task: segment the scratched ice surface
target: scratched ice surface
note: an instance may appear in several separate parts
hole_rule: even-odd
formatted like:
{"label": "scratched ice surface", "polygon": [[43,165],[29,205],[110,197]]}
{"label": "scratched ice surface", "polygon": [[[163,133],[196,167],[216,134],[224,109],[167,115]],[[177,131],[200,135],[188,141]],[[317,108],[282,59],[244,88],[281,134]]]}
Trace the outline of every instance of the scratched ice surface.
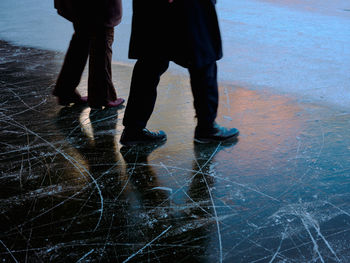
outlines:
{"label": "scratched ice surface", "polygon": [[[166,144],[147,147],[123,148],[118,142],[122,127],[121,123],[124,109],[92,111],[88,108],[70,107],[64,108],[57,106],[50,93],[62,61],[62,54],[13,46],[0,41],[0,146],[0,258],[2,262],[246,262],[350,262],[350,116],[348,112],[312,104],[304,104],[295,98],[248,90],[243,87],[231,86],[220,87],[221,97],[219,122],[227,126],[234,126],[240,129],[241,135],[238,141],[229,145],[194,145],[193,140],[194,124],[191,93],[185,76],[165,75],[160,85],[158,103],[149,125],[153,129],[163,129],[169,134]],[[113,69],[115,82],[119,96],[127,98],[131,67],[115,65]],[[86,75],[80,87],[81,94],[86,92]]]}

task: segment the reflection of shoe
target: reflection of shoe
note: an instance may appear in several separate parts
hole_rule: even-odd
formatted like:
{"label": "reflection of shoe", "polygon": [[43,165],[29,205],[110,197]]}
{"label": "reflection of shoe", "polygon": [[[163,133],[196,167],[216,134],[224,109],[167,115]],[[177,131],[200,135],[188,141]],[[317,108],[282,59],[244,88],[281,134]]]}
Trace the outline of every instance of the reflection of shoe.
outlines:
{"label": "reflection of shoe", "polygon": [[213,158],[217,153],[224,149],[229,148],[237,144],[238,140],[238,138],[234,139],[236,140],[229,140],[222,142],[199,143],[198,144],[195,140],[194,147],[194,152],[196,160],[200,163],[201,161],[199,160],[204,160],[205,163],[209,158]]}
{"label": "reflection of shoe", "polygon": [[136,129],[138,130],[129,129],[125,128],[121,136],[120,142],[124,145],[129,145],[144,144],[160,142],[166,141],[167,137],[164,131],[162,131],[152,132],[145,128],[143,129]]}
{"label": "reflection of shoe", "polygon": [[129,145],[125,145],[120,148],[120,152],[127,163],[134,163],[136,159],[137,161],[138,162],[147,162],[147,157],[155,150],[163,145],[164,145],[165,141],[161,141],[161,142],[150,144]]}
{"label": "reflection of shoe", "polygon": [[103,107],[111,108],[114,107],[118,107],[122,105],[125,101],[123,98],[119,98],[113,101],[110,101],[105,104],[101,105],[95,104],[89,104],[90,107],[93,108],[99,109]]}
{"label": "reflection of shoe", "polygon": [[87,96],[81,97],[79,94],[75,93],[74,94],[74,95],[65,97],[67,96],[62,97],[58,96],[57,97],[58,104],[64,106],[68,106],[73,103],[77,105],[82,105],[87,104],[88,98],[89,97],[85,97]]}
{"label": "reflection of shoe", "polygon": [[199,143],[222,142],[236,139],[239,134],[239,133],[238,129],[234,128],[228,129],[219,125],[215,123],[214,123],[213,127],[207,128],[201,128],[198,126],[196,127],[195,132],[194,140]]}

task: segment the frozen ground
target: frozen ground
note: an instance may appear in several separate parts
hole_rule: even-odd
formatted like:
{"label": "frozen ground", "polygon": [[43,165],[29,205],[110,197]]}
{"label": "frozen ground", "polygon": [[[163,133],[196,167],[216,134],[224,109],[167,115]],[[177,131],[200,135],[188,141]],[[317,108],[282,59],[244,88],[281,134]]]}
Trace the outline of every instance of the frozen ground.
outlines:
{"label": "frozen ground", "polygon": [[[220,80],[225,83],[234,84],[257,90],[268,89],[280,93],[288,93],[297,94],[299,98],[305,101],[318,102],[348,107],[350,98],[350,36],[349,32],[350,24],[350,1],[340,0],[247,0],[243,1],[233,0],[219,0],[217,5],[223,37],[225,58],[220,62]],[[37,47],[52,50],[65,51],[72,33],[72,28],[69,22],[58,16],[53,8],[53,1],[31,0],[1,0],[0,5],[0,39],[11,41],[17,44]],[[114,61],[132,63],[127,58],[128,44],[130,32],[131,10],[131,0],[126,0],[124,4],[124,22],[116,29],[116,38],[114,48]],[[173,71],[182,71],[178,67],[172,66]]]}
{"label": "frozen ground", "polygon": [[[193,131],[194,125],[191,93],[185,78],[170,74],[165,75],[160,85],[158,105],[149,125],[152,129],[164,129],[168,134],[168,143],[150,148],[123,148],[118,144],[124,109],[92,111],[88,108],[71,107],[63,108],[57,106],[50,93],[62,61],[62,54],[13,46],[0,41],[0,148],[0,257],[2,262],[245,262],[350,262],[350,118],[350,113],[311,104],[300,103],[296,98],[249,90],[235,86],[221,86],[220,123],[229,126],[234,125],[241,130],[240,140],[229,145],[216,144],[203,146],[193,144]],[[120,96],[127,97],[131,67],[115,65],[113,71]],[[84,94],[86,82],[85,76],[79,89]]]}

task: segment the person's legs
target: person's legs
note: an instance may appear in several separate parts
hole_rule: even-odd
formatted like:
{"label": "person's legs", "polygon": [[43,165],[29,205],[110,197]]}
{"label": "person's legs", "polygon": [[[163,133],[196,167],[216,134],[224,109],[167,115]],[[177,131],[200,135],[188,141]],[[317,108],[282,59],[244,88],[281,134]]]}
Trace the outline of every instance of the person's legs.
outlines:
{"label": "person's legs", "polygon": [[157,87],[160,81],[160,77],[167,69],[170,61],[158,59],[139,59],[135,64],[132,77],[129,97],[124,115],[123,124],[125,128],[121,137],[121,143],[125,145],[161,141],[167,140],[164,131],[154,132],[150,132],[145,128],[154,108],[157,95]]}
{"label": "person's legs", "polygon": [[149,59],[141,59],[136,62],[134,68],[131,83],[129,96],[125,112],[123,121],[123,125],[127,128],[134,128],[141,129],[145,128],[148,121],[153,111],[157,95],[157,87],[160,81],[160,77],[167,69],[169,65],[169,61],[165,60]]}
{"label": "person's legs", "polygon": [[218,100],[217,66],[215,62],[200,68],[189,68],[190,78],[191,82],[191,86],[194,100],[194,108],[195,108],[198,126],[203,127],[208,127],[212,126],[217,116]]}
{"label": "person's legs", "polygon": [[65,58],[61,71],[56,82],[55,89],[54,87],[53,95],[57,96],[60,100],[70,102],[74,102],[81,97],[75,90],[79,83],[86,64],[89,52],[90,44],[89,35],[86,27],[74,24],[75,31],[73,35],[67,52]]}
{"label": "person's legs", "polygon": [[234,128],[228,129],[217,124],[215,121],[217,114],[219,94],[218,96],[217,69],[216,61],[201,68],[189,68],[192,89],[197,120],[197,126],[195,130],[195,141],[201,143],[206,143],[230,140],[236,138],[240,134],[238,130]]}
{"label": "person's legs", "polygon": [[112,61],[112,46],[114,39],[114,28],[109,28],[101,26],[100,27],[92,28],[91,33],[91,42],[89,64],[88,93],[88,99],[89,105],[93,107],[108,106],[108,104],[117,100],[117,96],[112,80],[111,59]]}

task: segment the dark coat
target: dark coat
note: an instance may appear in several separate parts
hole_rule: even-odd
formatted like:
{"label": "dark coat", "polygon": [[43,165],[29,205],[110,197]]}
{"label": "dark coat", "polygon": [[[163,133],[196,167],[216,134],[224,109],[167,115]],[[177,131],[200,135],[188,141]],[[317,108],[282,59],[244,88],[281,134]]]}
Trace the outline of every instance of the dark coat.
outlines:
{"label": "dark coat", "polygon": [[148,58],[162,58],[170,60],[184,67],[200,67],[218,60],[222,57],[222,48],[221,39],[217,16],[215,8],[216,0],[176,0],[170,5],[167,0],[133,0],[133,12],[132,29],[129,53],[129,57],[133,59]]}
{"label": "dark coat", "polygon": [[54,0],[54,5],[60,15],[72,22],[87,23],[97,25],[102,25],[108,27],[113,27],[117,25],[121,22],[122,14],[122,0]]}

